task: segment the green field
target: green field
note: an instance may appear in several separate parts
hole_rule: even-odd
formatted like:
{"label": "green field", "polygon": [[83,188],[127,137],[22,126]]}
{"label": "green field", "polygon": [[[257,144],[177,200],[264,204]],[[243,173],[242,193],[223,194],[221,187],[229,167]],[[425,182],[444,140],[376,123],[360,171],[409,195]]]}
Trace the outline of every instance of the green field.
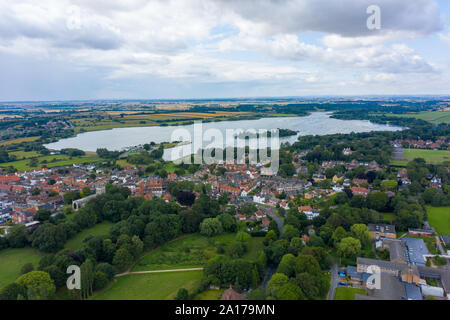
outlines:
{"label": "green field", "polygon": [[436,124],[443,123],[450,123],[450,111],[424,111],[426,112],[422,112],[413,114],[398,114],[394,115],[390,114],[390,116],[402,117],[406,117],[420,119]]}
{"label": "green field", "polygon": [[220,300],[221,297],[225,289],[221,289],[219,290],[208,290],[201,293],[197,295],[192,299],[194,300]]}
{"label": "green field", "polygon": [[0,167],[7,167],[11,166],[15,167],[19,171],[23,171],[35,169],[44,167],[44,166],[49,168],[51,167],[72,165],[75,163],[94,163],[102,160],[100,157],[94,156],[74,157],[70,158],[69,156],[65,155],[50,155],[46,156],[38,157],[39,164],[35,167],[30,167],[30,159],[21,160],[12,162],[5,163],[1,163]]}
{"label": "green field", "polygon": [[94,236],[99,236],[108,235],[109,231],[113,224],[113,223],[105,221],[99,224],[98,224],[91,228],[83,230],[74,237],[67,241],[65,247],[72,250],[75,250],[81,247],[84,239],[91,235]]}
{"label": "green field", "polygon": [[427,209],[428,221],[432,227],[434,227],[436,232],[441,235],[450,235],[450,207],[428,207]]}
{"label": "green field", "polygon": [[199,286],[202,275],[202,271],[187,271],[183,272],[174,272],[150,274],[135,274],[123,276],[115,279],[115,282],[105,291],[94,296],[93,299],[98,300],[173,300],[180,288],[184,288],[191,292]]}
{"label": "green field", "polygon": [[366,294],[364,289],[353,288],[343,287],[337,287],[335,293],[334,300],[355,300],[355,296],[356,294],[360,294],[364,295]]}
{"label": "green field", "polygon": [[446,150],[435,150],[413,149],[408,149],[404,148],[403,151],[403,160],[395,160],[391,161],[391,165],[398,166],[406,166],[408,162],[413,160],[416,158],[423,158],[429,163],[435,164],[440,163],[447,161],[450,161],[450,151]]}
{"label": "green field", "polygon": [[35,151],[28,151],[30,152],[22,151],[14,151],[16,152],[11,152],[8,154],[16,156],[16,159],[19,160],[26,159],[34,157],[39,157],[39,153]]}
{"label": "green field", "polygon": [[[205,237],[198,234],[194,234],[179,239],[167,244],[143,257],[133,268],[132,271],[161,270],[190,268],[201,267],[205,265],[207,261],[217,254],[217,245],[221,243],[225,244],[229,243],[235,239],[236,234],[225,234],[210,238]],[[263,246],[262,242],[264,238],[251,238],[249,242],[249,251],[242,257],[248,259],[255,259]]]}
{"label": "green field", "polygon": [[27,263],[32,263],[35,268],[37,268],[38,263],[41,258],[43,254],[34,249],[30,248],[22,248],[20,249],[7,249],[0,251],[0,289],[6,285],[15,281],[19,277],[22,266]]}

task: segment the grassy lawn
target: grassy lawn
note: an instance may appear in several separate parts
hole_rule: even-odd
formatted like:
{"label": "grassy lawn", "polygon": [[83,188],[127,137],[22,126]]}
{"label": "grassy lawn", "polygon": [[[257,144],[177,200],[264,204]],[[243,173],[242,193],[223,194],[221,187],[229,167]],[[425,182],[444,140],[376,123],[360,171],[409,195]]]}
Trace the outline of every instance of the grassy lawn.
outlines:
{"label": "grassy lawn", "polygon": [[36,250],[31,248],[23,248],[19,249],[8,249],[0,251],[0,289],[10,283],[15,281],[19,277],[20,271],[23,265],[27,263],[32,263],[35,268],[37,268],[38,263],[41,258],[43,254]]}
{"label": "grassy lawn", "polygon": [[343,287],[337,287],[335,293],[334,300],[355,300],[355,296],[356,294],[360,294],[364,295],[366,294],[364,289],[353,288]]}
{"label": "grassy lawn", "polygon": [[404,149],[403,152],[403,156],[405,160],[410,161],[416,158],[422,158],[426,160],[427,162],[432,163],[441,163],[445,161],[450,161],[450,151],[446,150],[432,150],[412,149]]}
{"label": "grassy lawn", "polygon": [[151,274],[139,274],[129,275],[117,278],[113,284],[105,291],[94,296],[93,299],[98,300],[173,300],[180,288],[184,288],[191,292],[197,288],[200,283],[202,275],[202,271],[187,271],[185,272],[175,272]]}
{"label": "grassy lawn", "polygon": [[28,151],[30,152],[22,151],[16,151],[14,152],[10,152],[10,155],[15,155],[17,160],[26,159],[34,157],[39,157],[40,154],[38,152],[34,151]]}
{"label": "grassy lawn", "polygon": [[408,162],[407,160],[391,160],[390,165],[396,167],[402,167],[402,168],[407,166]]}
{"label": "grassy lawn", "polygon": [[429,222],[431,226],[435,228],[436,232],[441,235],[450,235],[450,207],[427,207],[428,222]]}
{"label": "grassy lawn", "polygon": [[243,256],[243,258],[251,260],[255,260],[257,259],[260,252],[261,251],[263,250],[263,242],[264,238],[262,237],[252,237],[250,240],[249,245],[249,249],[247,253]]}
{"label": "grassy lawn", "polygon": [[109,231],[113,224],[113,223],[105,221],[99,224],[98,224],[91,228],[83,230],[74,237],[72,239],[68,240],[65,247],[72,250],[75,250],[81,247],[84,239],[91,235],[94,236],[99,236],[108,235]]}
{"label": "grassy lawn", "polygon": [[0,167],[7,167],[11,166],[15,167],[19,171],[23,171],[35,169],[44,167],[52,167],[72,165],[75,163],[92,163],[96,162],[101,161],[101,158],[94,156],[74,157],[70,158],[69,156],[65,155],[51,155],[47,156],[37,157],[39,164],[35,167],[30,167],[30,159],[21,160],[12,162],[5,163],[1,163]]}
{"label": "grassy lawn", "polygon": [[[217,253],[217,247],[220,242],[225,245],[236,239],[236,234],[225,234],[210,238],[205,237],[199,234],[194,234],[171,242],[145,256],[137,262],[132,271],[158,270],[173,269],[177,269],[201,267],[205,265],[208,260],[214,257]],[[262,244],[263,238],[251,238],[249,242],[249,250],[242,258],[253,260],[258,256],[258,251],[262,249]]]}
{"label": "grassy lawn", "polygon": [[197,295],[192,299],[194,300],[220,300],[221,297],[225,289],[222,289],[218,290],[208,290]]}

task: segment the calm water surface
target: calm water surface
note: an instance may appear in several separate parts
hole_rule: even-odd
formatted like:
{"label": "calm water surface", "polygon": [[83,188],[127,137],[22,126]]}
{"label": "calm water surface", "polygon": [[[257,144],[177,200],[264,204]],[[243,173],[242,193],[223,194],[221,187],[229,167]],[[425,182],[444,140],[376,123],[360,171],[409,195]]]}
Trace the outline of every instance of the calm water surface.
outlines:
{"label": "calm water surface", "polygon": [[[376,131],[397,131],[403,128],[372,123],[369,121],[331,119],[329,113],[321,112],[316,112],[306,117],[292,117],[264,118],[257,120],[228,121],[204,123],[202,124],[203,132],[208,129],[216,129],[220,130],[225,138],[227,129],[268,129],[266,130],[281,128],[299,131],[298,135],[285,138],[280,138],[280,142],[295,142],[299,136],[310,135],[323,135],[341,133],[343,134]],[[187,125],[185,126],[169,126],[165,127],[157,126],[149,127],[117,128],[110,130],[97,131],[84,133],[79,134],[75,137],[64,139],[57,142],[45,145],[48,149],[59,150],[66,148],[75,148],[86,151],[95,151],[99,148],[106,148],[109,150],[125,150],[130,147],[152,142],[159,143],[172,141],[172,134],[177,129],[187,129],[193,137],[194,125]],[[164,159],[169,160],[175,160],[174,150],[183,148],[184,150],[189,149],[194,153],[198,150],[190,144],[166,150],[165,149]],[[210,141],[204,141],[203,147],[209,145]],[[219,147],[216,141],[213,146]],[[173,140],[180,141],[179,137]]]}

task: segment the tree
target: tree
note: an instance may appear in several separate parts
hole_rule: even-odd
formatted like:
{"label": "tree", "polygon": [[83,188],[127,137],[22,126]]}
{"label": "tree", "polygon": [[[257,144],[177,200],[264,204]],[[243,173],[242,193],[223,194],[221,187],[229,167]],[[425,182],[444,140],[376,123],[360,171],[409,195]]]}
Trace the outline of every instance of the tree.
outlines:
{"label": "tree", "polygon": [[94,270],[94,265],[91,259],[87,259],[80,267],[81,277],[81,291],[82,297],[83,299],[87,299],[93,292],[94,281],[95,277]]}
{"label": "tree", "polygon": [[32,263],[27,263],[23,265],[20,272],[21,275],[28,273],[34,270],[34,267]]}
{"label": "tree", "polygon": [[21,225],[15,225],[8,230],[8,234],[6,238],[8,242],[10,247],[15,248],[22,248],[26,246],[28,242],[28,233],[27,229],[25,225],[19,224]]}
{"label": "tree", "polygon": [[367,206],[371,209],[373,209],[377,211],[384,211],[389,201],[389,198],[387,194],[383,192],[376,192],[378,193],[369,194],[367,198]]}
{"label": "tree", "polygon": [[51,216],[51,211],[44,209],[39,209],[36,214],[34,220],[37,221],[43,222],[49,220]]}
{"label": "tree", "polygon": [[113,263],[118,269],[122,271],[129,267],[133,261],[133,257],[126,248],[121,248],[116,251],[116,252],[113,259]]}
{"label": "tree", "polygon": [[351,233],[354,238],[359,239],[362,245],[365,246],[370,245],[371,241],[371,239],[368,227],[364,224],[354,224],[350,229]]}
{"label": "tree", "polygon": [[302,239],[298,237],[295,237],[291,239],[289,247],[289,252],[295,255],[298,255],[305,246]]}
{"label": "tree", "polygon": [[175,300],[189,300],[189,297],[188,290],[184,288],[180,288],[177,293],[176,298],[175,296]]}
{"label": "tree", "polygon": [[26,288],[19,284],[14,282],[5,286],[0,292],[0,300],[18,300],[20,296],[22,298],[26,297]]}
{"label": "tree", "polygon": [[69,190],[63,194],[63,199],[65,204],[67,205],[72,204],[73,201],[81,198],[81,196],[79,192]]}
{"label": "tree", "polygon": [[316,259],[311,255],[307,254],[300,254],[296,259],[296,274],[303,273],[305,272],[311,275],[316,275],[321,274],[321,270],[320,265]]}
{"label": "tree", "polygon": [[219,219],[217,218],[206,218],[208,219],[204,219],[200,226],[200,233],[208,237],[211,237],[222,233],[223,232],[223,228],[221,223]]}
{"label": "tree", "polygon": [[395,180],[384,180],[381,182],[381,186],[386,190],[392,191],[396,191],[398,187],[398,182]]}
{"label": "tree", "polygon": [[179,192],[177,196],[177,200],[181,205],[185,206],[189,206],[189,207],[193,205],[195,201],[196,197],[194,193],[186,191],[181,191],[183,192]]}
{"label": "tree", "polygon": [[236,222],[235,220],[230,214],[226,213],[223,213],[217,216],[217,217],[220,221],[222,225],[224,231],[229,232],[235,232],[237,228]]}
{"label": "tree", "polygon": [[286,276],[291,277],[295,276],[296,257],[292,254],[287,254],[282,257],[282,258],[279,264],[276,272],[279,273],[285,274]]}
{"label": "tree", "polygon": [[337,227],[333,233],[332,236],[333,243],[336,248],[337,246],[341,240],[347,236],[347,233],[343,227]]}
{"label": "tree", "polygon": [[104,273],[107,277],[108,280],[112,280],[114,277],[116,273],[115,268],[111,265],[108,263],[100,263],[95,267],[95,271],[98,272]]}
{"label": "tree", "polygon": [[338,251],[341,256],[346,257],[356,257],[360,252],[361,248],[361,244],[360,240],[350,237],[345,237],[347,238],[342,239],[338,245]]}
{"label": "tree", "polygon": [[278,297],[278,292],[281,287],[289,282],[289,278],[284,274],[280,273],[274,273],[272,277],[267,284],[266,289],[266,293],[270,296],[274,298]]}
{"label": "tree", "polygon": [[267,232],[264,238],[263,243],[264,245],[268,245],[272,242],[278,240],[278,237],[274,230],[271,230]]}
{"label": "tree", "polygon": [[278,301],[279,300],[304,300],[305,296],[299,286],[295,285],[295,284],[290,282],[290,283],[285,284],[279,288],[277,296]]}
{"label": "tree", "polygon": [[134,258],[134,259],[138,259],[141,255],[144,249],[144,245],[143,243],[137,235],[136,235],[131,238],[131,252]]}
{"label": "tree", "polygon": [[31,237],[32,241],[32,246],[44,252],[56,252],[64,247],[66,240],[66,235],[62,226],[60,225],[54,225],[50,223],[45,223],[37,228]]}
{"label": "tree", "polygon": [[277,239],[280,235],[280,230],[278,226],[278,225],[275,220],[271,220],[269,224],[268,231],[271,232],[269,231],[273,231],[276,233]]}
{"label": "tree", "polygon": [[280,176],[284,177],[284,178],[288,177],[292,177],[296,172],[295,167],[291,164],[293,163],[285,163],[281,165],[280,168],[279,172]]}
{"label": "tree", "polygon": [[83,187],[81,193],[80,192],[81,197],[86,197],[92,194],[92,190],[89,187],[85,186],[87,187]]}
{"label": "tree", "polygon": [[247,243],[251,238],[250,234],[249,234],[246,232],[238,232],[236,238],[236,240],[242,243]]}
{"label": "tree", "polygon": [[32,271],[19,277],[16,282],[27,290],[27,296],[28,300],[47,300],[53,298],[56,291],[56,288],[49,274],[45,272],[41,271]]}
{"label": "tree", "polygon": [[100,290],[106,287],[108,283],[108,277],[105,273],[97,271],[94,275],[93,289],[96,291]]}
{"label": "tree", "polygon": [[288,224],[284,226],[282,232],[282,239],[285,239],[289,241],[293,238],[299,236],[299,231],[293,226]]}
{"label": "tree", "polygon": [[258,288],[251,291],[247,294],[247,299],[250,300],[265,300],[266,297],[263,289],[259,288]]}

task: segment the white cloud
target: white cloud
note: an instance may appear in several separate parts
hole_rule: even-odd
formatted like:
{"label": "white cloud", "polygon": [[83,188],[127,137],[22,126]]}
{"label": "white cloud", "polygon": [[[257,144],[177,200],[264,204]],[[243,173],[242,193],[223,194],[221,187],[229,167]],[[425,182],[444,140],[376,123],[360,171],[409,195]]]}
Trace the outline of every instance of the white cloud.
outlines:
{"label": "white cloud", "polygon": [[441,33],[439,36],[441,40],[442,41],[450,45],[450,33],[444,34]]}
{"label": "white cloud", "polygon": [[[401,74],[413,74],[416,81],[440,72],[447,73],[413,49],[414,38],[438,33],[442,28],[439,9],[434,0],[377,0],[382,12],[382,30],[374,32],[366,29],[366,7],[374,1],[364,0],[344,0],[338,1],[310,0],[131,0],[126,2],[117,0],[0,0],[0,53],[50,61],[58,60],[78,69],[94,71],[101,68],[104,79],[113,81],[141,76],[169,79],[189,79],[190,83],[237,83],[250,82],[270,84],[284,90],[301,85],[310,85],[317,89],[336,83],[354,85],[353,73],[366,74],[359,80],[383,82],[402,79]],[[441,40],[449,42],[449,34],[440,34]],[[312,40],[303,35],[308,32],[316,36]]]}

